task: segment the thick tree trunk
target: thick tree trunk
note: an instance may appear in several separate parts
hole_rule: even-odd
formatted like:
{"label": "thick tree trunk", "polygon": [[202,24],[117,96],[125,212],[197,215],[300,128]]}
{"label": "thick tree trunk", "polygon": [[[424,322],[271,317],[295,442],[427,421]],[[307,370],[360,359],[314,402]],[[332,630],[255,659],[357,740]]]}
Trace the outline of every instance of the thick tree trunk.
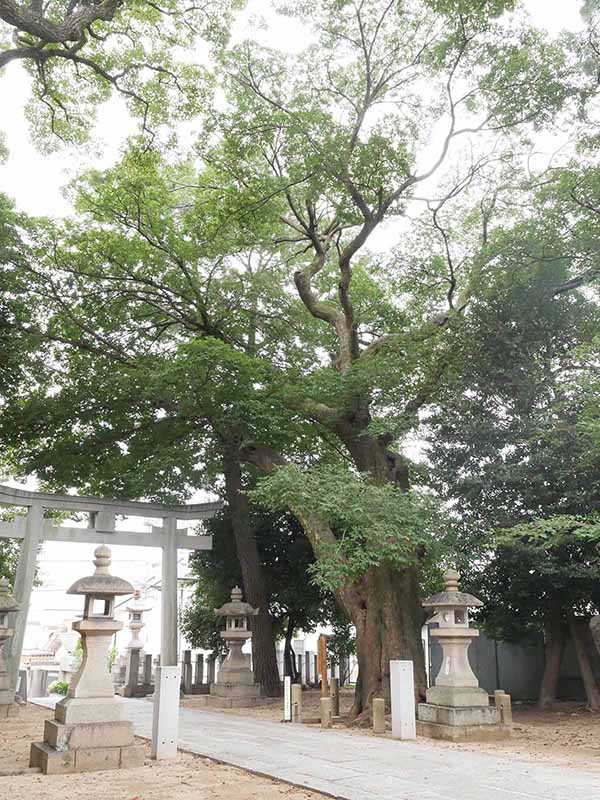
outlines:
{"label": "thick tree trunk", "polygon": [[261,684],[264,693],[268,696],[277,696],[282,692],[276,655],[275,638],[272,618],[269,612],[269,599],[257,545],[254,537],[248,503],[243,491],[243,485],[239,454],[235,447],[224,445],[223,450],[223,457],[226,493],[236,545],[236,550],[241,569],[246,601],[259,609],[259,613],[252,621],[252,643],[254,675],[257,682]]}
{"label": "thick tree trunk", "polygon": [[[390,660],[411,660],[414,666],[415,694],[417,702],[426,697],[426,675],[421,632],[423,617],[419,594],[418,569],[416,565],[401,570],[385,563],[368,571],[343,601],[356,628],[356,648],[361,678],[361,687],[357,687],[352,715],[370,715],[373,697],[384,697],[389,704],[390,696]],[[376,483],[391,483],[406,491],[409,487],[408,469],[403,457],[388,448],[385,437],[372,437],[365,432],[371,419],[368,410],[359,408],[344,420],[338,420],[337,433],[346,445],[358,470],[369,475]]]}
{"label": "thick tree trunk", "polygon": [[356,628],[356,651],[359,667],[360,680],[357,684],[351,717],[370,716],[373,697],[383,697],[389,705],[390,699],[390,660],[412,660],[414,667],[415,691],[416,700],[424,699],[426,688],[424,653],[421,638],[422,613],[419,602],[417,572],[413,566],[400,572],[385,563],[368,571],[358,584],[352,584],[341,592],[344,604]]}
{"label": "thick tree trunk", "polygon": [[582,627],[575,618],[571,611],[567,615],[569,627],[569,631],[573,641],[576,653],[581,676],[586,694],[589,709],[596,712],[600,710],[600,692],[593,672],[582,629]]}
{"label": "thick tree trunk", "polygon": [[292,645],[292,641],[294,632],[294,625],[290,622],[287,627],[284,646],[284,674],[290,677],[292,683],[298,682],[298,673],[295,652]]}
{"label": "thick tree trunk", "polygon": [[[423,617],[419,594],[418,568],[417,564],[401,569],[383,563],[371,569],[358,581],[345,583],[336,591],[338,601],[350,618],[356,630],[356,647],[360,679],[357,683],[354,704],[351,716],[370,715],[372,698],[378,696],[390,700],[389,660],[412,660],[414,665],[416,699],[425,698],[426,678],[421,632]],[[370,420],[368,411],[357,409],[344,418],[340,416],[330,428],[345,444],[359,470],[367,473],[377,483],[392,483],[406,490],[409,486],[407,466],[402,456],[389,450],[384,437],[372,437],[365,432]],[[291,510],[300,522],[316,554],[321,543],[335,544],[336,537],[326,521],[293,506]],[[243,455],[267,475],[282,462],[281,457],[268,448],[247,448]]]}
{"label": "thick tree trunk", "polygon": [[566,627],[562,615],[558,614],[545,623],[545,661],[544,670],[540,686],[538,704],[540,708],[548,708],[555,704],[560,670],[566,638]]}

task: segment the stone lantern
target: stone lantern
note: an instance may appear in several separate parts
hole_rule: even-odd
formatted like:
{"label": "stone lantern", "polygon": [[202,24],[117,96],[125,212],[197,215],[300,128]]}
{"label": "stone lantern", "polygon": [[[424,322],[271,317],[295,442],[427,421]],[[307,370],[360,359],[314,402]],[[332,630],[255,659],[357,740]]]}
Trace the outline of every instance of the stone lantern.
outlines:
{"label": "stone lantern", "polygon": [[133,593],[133,588],[130,583],[109,573],[111,551],[104,544],[95,550],[95,574],[76,581],[66,593],[85,596],[83,618],[73,623],[71,627],[81,635],[83,650],[82,663],[69,688],[67,697],[55,705],[55,719],[45,722],[44,741],[32,744],[30,766],[41,768],[44,773],[61,773],[89,771],[141,765],[143,761],[143,750],[134,743],[132,723],[124,720],[124,711],[121,699],[114,696],[113,687],[108,667],[108,652],[113,635],[124,626],[114,618],[115,596]]}
{"label": "stone lantern", "polygon": [[217,682],[210,685],[210,695],[205,697],[205,704],[223,707],[244,707],[261,704],[260,685],[255,683],[253,672],[242,650],[244,643],[253,636],[248,627],[249,618],[258,614],[259,610],[242,600],[242,590],[235,586],[231,593],[231,600],[215,611],[215,615],[225,619],[225,628],[220,635],[229,645],[229,652],[217,675]]}
{"label": "stone lantern", "polygon": [[437,638],[442,648],[442,663],[434,684],[427,692],[427,702],[443,705],[461,706],[488,705],[488,694],[479,685],[478,679],[473,672],[468,659],[468,651],[472,640],[479,636],[479,631],[469,626],[469,607],[480,607],[484,604],[477,598],[459,590],[460,575],[456,570],[448,569],[443,575],[445,590],[426,599],[422,604],[424,608],[434,610],[436,614],[428,621],[439,623],[439,628],[431,630],[431,636]]}
{"label": "stone lantern", "polygon": [[427,689],[426,702],[418,705],[417,733],[431,737],[458,740],[487,738],[492,739],[503,738],[511,732],[503,723],[500,708],[490,707],[488,693],[481,688],[469,662],[468,651],[472,641],[479,636],[479,631],[469,626],[469,608],[484,605],[479,599],[459,589],[460,572],[449,568],[443,575],[445,590],[424,600],[422,606],[435,612],[428,622],[437,622],[439,627],[430,631],[430,635],[439,641],[442,651],[441,665],[433,686]]}
{"label": "stone lantern", "polygon": [[0,578],[0,719],[15,715],[19,709],[14,702],[14,692],[11,688],[10,676],[6,668],[3,653],[4,645],[13,637],[14,629],[9,624],[9,615],[19,610],[19,607],[11,593],[8,581],[4,578]]}
{"label": "stone lantern", "polygon": [[136,589],[131,600],[126,607],[129,616],[127,626],[131,632],[131,636],[130,640],[126,646],[126,650],[142,650],[144,645],[140,638],[140,633],[145,624],[143,620],[143,614],[153,608],[149,604],[141,599],[141,592]]}
{"label": "stone lantern", "polygon": [[[143,643],[140,637],[140,633],[145,624],[143,620],[143,614],[151,608],[149,604],[141,599],[141,592],[136,589],[131,600],[126,607],[128,614],[128,621],[127,626],[131,633],[130,639],[125,648],[125,652],[115,663],[113,670],[113,679],[117,679],[115,683],[117,692],[125,697],[145,696],[154,692],[151,683],[151,663],[148,670],[142,660]],[[144,665],[144,680],[140,684],[140,669]]]}

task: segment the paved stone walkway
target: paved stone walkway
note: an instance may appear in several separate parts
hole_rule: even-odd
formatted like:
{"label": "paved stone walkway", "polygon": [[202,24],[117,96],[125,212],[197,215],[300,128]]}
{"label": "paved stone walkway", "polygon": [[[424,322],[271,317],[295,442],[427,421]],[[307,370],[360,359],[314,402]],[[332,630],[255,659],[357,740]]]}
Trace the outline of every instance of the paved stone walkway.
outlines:
{"label": "paved stone walkway", "polygon": [[[600,800],[600,772],[589,772],[579,768],[559,768],[546,763],[511,761],[486,754],[447,748],[420,739],[416,742],[404,742],[352,734],[341,730],[327,731],[310,726],[275,723],[244,716],[202,710],[180,709],[179,746],[197,754],[346,800],[514,800]],[[143,700],[127,700],[128,712],[138,735],[150,738],[153,703]]]}

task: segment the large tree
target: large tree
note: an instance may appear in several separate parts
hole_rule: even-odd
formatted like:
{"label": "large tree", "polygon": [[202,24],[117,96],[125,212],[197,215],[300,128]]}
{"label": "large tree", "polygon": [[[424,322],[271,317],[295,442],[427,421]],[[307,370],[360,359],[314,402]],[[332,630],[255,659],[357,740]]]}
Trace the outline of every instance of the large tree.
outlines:
{"label": "large tree", "polygon": [[[498,153],[498,137],[507,147],[510,134],[525,124],[544,125],[565,100],[565,54],[517,19],[494,19],[506,3],[333,2],[314,7],[308,3],[280,4],[283,12],[307,20],[313,41],[297,58],[246,44],[225,57],[229,106],[214,122],[223,140],[206,154],[216,198],[225,196],[224,214],[238,214],[250,205],[261,207],[278,197],[275,237],[289,261],[296,291],[309,314],[319,322],[330,362],[312,371],[311,378],[290,400],[300,414],[316,422],[323,434],[334,439],[360,474],[374,485],[392,485],[406,492],[410,485],[409,463],[397,445],[437,386],[447,361],[443,344],[432,344],[463,312],[491,257],[486,238],[487,209],[482,210],[483,235],[458,266],[448,255],[441,227],[435,248],[424,256],[438,276],[419,303],[408,273],[402,272],[385,310],[374,319],[361,303],[361,256],[383,222],[404,216],[410,199],[421,193],[461,137],[483,133],[483,143],[442,198],[453,196]],[[419,630],[421,623],[417,564],[383,551],[374,565],[365,562],[362,574],[341,568],[337,592],[357,630],[357,652],[363,682],[354,711],[369,707],[372,696],[389,691],[389,659],[400,657],[413,659],[418,690],[424,691],[425,677]],[[344,556],[335,512],[315,513],[293,491],[284,493],[317,552],[327,546]],[[282,461],[258,442],[245,447],[244,456],[264,473],[274,473]],[[435,131],[437,144],[427,159],[422,150]],[[393,422],[383,419],[393,393]],[[434,218],[442,203],[432,203]]]}
{"label": "large tree", "polygon": [[[471,218],[461,259],[452,257],[443,220],[445,205],[498,161],[511,161],[514,132],[550,121],[569,95],[571,66],[563,51],[513,17],[494,19],[508,3],[414,2],[296,4],[290,12],[308,21],[313,43],[298,57],[262,49],[249,43],[222,55],[220,75],[226,91],[224,112],[207,108],[199,169],[160,165],[147,154],[128,158],[116,171],[87,178],[79,198],[80,221],[61,230],[39,227],[34,250],[10,271],[21,275],[23,296],[32,297],[32,321],[7,320],[21,334],[55,339],[53,362],[61,371],[44,379],[36,393],[14,399],[4,415],[3,434],[19,471],[34,471],[54,483],[140,494],[184,490],[203,484],[201,464],[221,465],[242,563],[252,574],[256,551],[247,534],[249,469],[270,478],[260,491],[273,507],[284,505],[299,518],[327,580],[356,627],[361,680],[354,713],[368,709],[373,695],[389,693],[389,659],[412,658],[418,690],[424,692],[425,676],[420,636],[419,556],[428,550],[432,512],[422,492],[411,490],[410,464],[401,447],[445,373],[455,328],[497,254],[490,230],[494,193]],[[462,138],[475,147],[430,206],[431,238],[400,228],[403,246],[393,258],[371,256],[365,248],[385,222],[406,217],[407,205],[421,193]]]}

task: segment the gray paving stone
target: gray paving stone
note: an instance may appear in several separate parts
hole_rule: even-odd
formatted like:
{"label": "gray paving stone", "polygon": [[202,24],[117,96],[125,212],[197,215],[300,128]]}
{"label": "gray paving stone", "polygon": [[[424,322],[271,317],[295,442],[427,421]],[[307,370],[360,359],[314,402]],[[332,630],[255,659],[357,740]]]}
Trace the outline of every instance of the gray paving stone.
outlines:
{"label": "gray paving stone", "polygon": [[[319,791],[342,800],[372,800],[376,797],[388,800],[600,800],[600,772],[577,767],[561,768],[548,763],[525,762],[485,753],[446,748],[426,740],[407,742],[363,737],[337,729],[332,731],[297,725],[285,725],[232,714],[181,708],[180,713],[179,742],[181,746],[198,754]],[[125,701],[137,735],[149,737],[151,732],[152,704],[139,698]]]}
{"label": "gray paving stone", "polygon": [[[385,797],[393,800],[597,800],[600,795],[600,774],[580,768],[559,768],[546,763],[533,764],[477,753],[444,748],[426,741],[404,742],[359,737],[340,731],[330,731],[258,721],[245,717],[182,709],[179,745],[200,754],[310,788],[347,800],[369,800],[374,797]],[[130,714],[139,735],[149,735],[153,706],[146,701],[128,701]],[[332,765],[352,768],[354,776],[332,771]]]}

